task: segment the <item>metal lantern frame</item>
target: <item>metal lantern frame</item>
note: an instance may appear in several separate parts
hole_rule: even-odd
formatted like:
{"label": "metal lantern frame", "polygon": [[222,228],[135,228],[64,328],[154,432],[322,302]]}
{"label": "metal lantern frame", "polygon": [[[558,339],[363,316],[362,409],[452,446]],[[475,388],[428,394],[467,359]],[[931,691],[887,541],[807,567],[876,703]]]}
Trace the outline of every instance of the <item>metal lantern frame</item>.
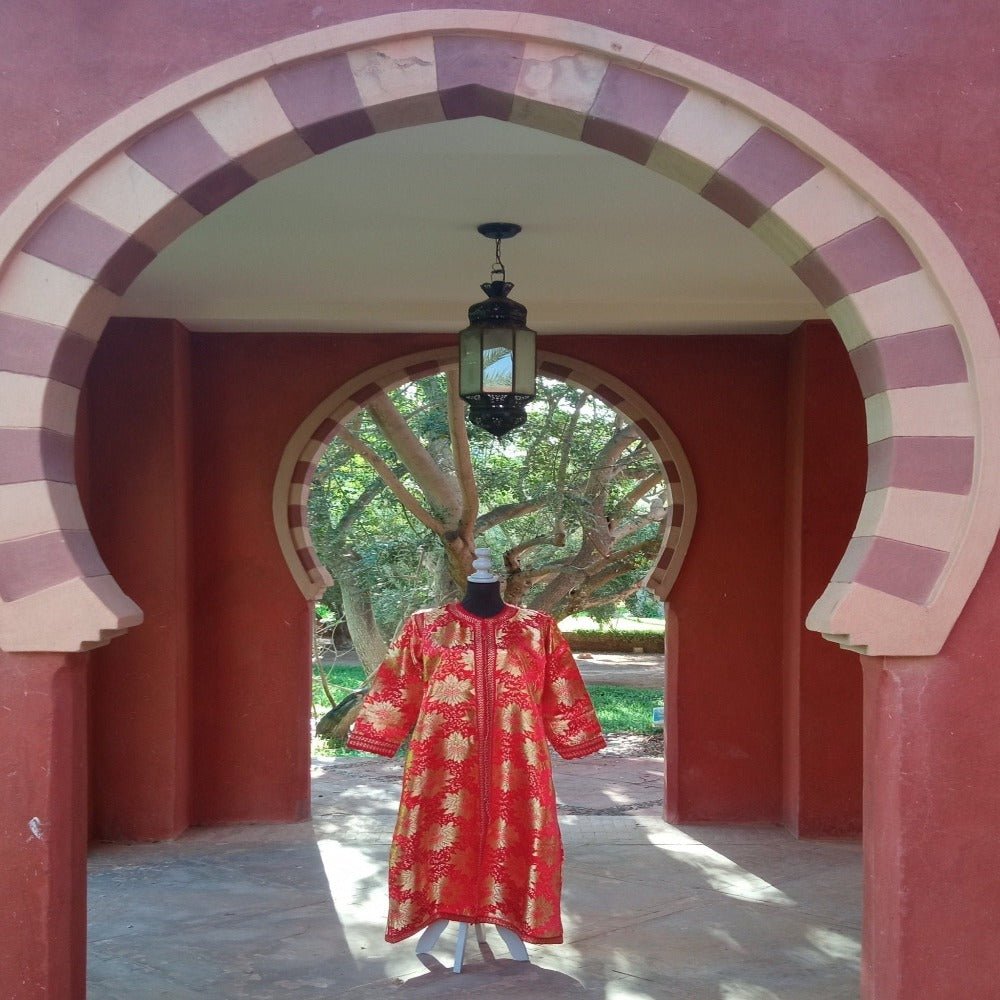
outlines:
{"label": "metal lantern frame", "polygon": [[513,283],[507,281],[501,257],[501,241],[517,234],[522,227],[512,223],[486,223],[478,226],[478,232],[496,242],[496,258],[491,270],[491,280],[480,286],[488,298],[468,308],[469,326],[459,334],[459,390],[462,398],[469,404],[468,417],[470,422],[498,438],[526,422],[526,405],[536,396],[536,332],[527,327],[527,310],[523,305],[509,298]]}

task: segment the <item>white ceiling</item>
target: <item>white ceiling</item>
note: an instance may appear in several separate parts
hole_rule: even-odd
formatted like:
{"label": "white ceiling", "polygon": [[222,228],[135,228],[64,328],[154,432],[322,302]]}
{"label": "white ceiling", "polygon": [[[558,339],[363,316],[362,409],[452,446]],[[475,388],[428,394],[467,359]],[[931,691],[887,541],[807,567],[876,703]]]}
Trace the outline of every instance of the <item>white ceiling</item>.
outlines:
{"label": "white ceiling", "polygon": [[482,297],[477,284],[488,279],[494,246],[474,231],[478,223],[495,220],[519,222],[524,232],[504,245],[504,262],[517,299],[528,307],[529,324],[541,333],[656,332],[786,332],[805,319],[823,316],[822,308],[788,268],[741,225],[681,186],[604,150],[519,126],[478,118],[389,132],[331,151],[255,186],[179,237],[138,279],[121,302],[122,315],[174,316],[195,330],[349,331],[372,332],[457,330],[464,326],[466,307]]}

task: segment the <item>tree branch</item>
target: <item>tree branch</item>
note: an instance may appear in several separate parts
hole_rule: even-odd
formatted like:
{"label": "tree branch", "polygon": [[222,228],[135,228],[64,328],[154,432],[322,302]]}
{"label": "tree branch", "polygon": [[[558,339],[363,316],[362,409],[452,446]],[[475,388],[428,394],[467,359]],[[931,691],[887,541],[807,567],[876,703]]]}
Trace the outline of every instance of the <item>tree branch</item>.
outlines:
{"label": "tree branch", "polygon": [[344,427],[340,427],[336,433],[340,438],[371,466],[397,498],[403,507],[426,527],[439,536],[443,536],[447,527],[423,507],[415,497],[410,493],[385,461],[369,446]]}
{"label": "tree branch", "polygon": [[664,475],[662,471],[657,471],[640,481],[618,505],[611,516],[616,521],[634,508],[635,504],[647,494],[658,483],[663,481]]}
{"label": "tree branch", "polygon": [[447,516],[451,527],[458,523],[462,509],[462,499],[455,479],[445,474],[429,452],[412,430],[404,417],[383,392],[379,392],[368,401],[367,407],[374,421],[382,432],[429,502]]}
{"label": "tree branch", "polygon": [[454,458],[456,476],[462,500],[460,523],[465,526],[473,526],[478,516],[479,504],[479,493],[475,477],[465,417],[465,405],[459,393],[458,369],[449,368],[447,372],[448,390],[447,412],[451,446]]}
{"label": "tree branch", "polygon": [[551,498],[550,494],[527,501],[500,505],[480,516],[475,523],[474,530],[474,535],[478,537],[490,529],[509,520],[535,512],[544,508]]}

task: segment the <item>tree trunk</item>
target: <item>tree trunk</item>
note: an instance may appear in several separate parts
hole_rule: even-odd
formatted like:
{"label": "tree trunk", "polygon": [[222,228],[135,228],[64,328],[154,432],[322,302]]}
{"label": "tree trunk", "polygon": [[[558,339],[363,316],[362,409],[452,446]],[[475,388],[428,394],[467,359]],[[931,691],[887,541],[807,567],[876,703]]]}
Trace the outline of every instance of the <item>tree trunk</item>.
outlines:
{"label": "tree trunk", "polygon": [[354,648],[367,676],[371,676],[385,658],[388,646],[376,623],[370,597],[357,583],[350,560],[340,557],[328,557],[340,588],[343,610]]}

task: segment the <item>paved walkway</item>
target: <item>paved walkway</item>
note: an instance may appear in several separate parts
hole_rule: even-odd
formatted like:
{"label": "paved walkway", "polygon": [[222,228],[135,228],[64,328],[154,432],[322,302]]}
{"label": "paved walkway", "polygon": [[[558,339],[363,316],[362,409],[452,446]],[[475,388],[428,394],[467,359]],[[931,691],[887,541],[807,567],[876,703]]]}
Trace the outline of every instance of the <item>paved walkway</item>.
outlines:
{"label": "paved walkway", "polygon": [[452,974],[454,926],[428,959],[416,958],[412,940],[394,946],[384,943],[386,857],[398,798],[400,762],[350,758],[314,763],[314,818],[311,823],[192,831],[173,844],[97,847],[91,857],[89,1000],[279,1000],[421,998],[599,998],[619,1000],[857,1000],[859,963],[861,862],[859,844],[848,842],[798,842],[774,827],[673,827],[660,819],[662,759],[601,756],[555,764],[566,852],[563,914],[567,941],[560,946],[529,946],[530,966],[512,962],[494,929],[487,928],[483,946],[470,939],[463,975]]}
{"label": "paved walkway", "polygon": [[589,684],[616,684],[635,688],[664,690],[664,663],[662,654],[576,653],[575,657],[585,682]]}

